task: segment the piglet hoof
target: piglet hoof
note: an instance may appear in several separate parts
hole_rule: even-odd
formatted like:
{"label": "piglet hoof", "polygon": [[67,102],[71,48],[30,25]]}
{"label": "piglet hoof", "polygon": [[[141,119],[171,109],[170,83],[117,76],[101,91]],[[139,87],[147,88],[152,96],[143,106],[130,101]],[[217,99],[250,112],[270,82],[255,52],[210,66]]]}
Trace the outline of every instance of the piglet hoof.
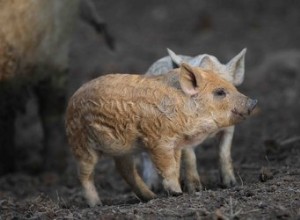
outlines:
{"label": "piglet hoof", "polygon": [[203,188],[201,183],[200,181],[198,182],[187,183],[185,186],[185,192],[186,190],[189,194],[193,194],[202,190]]}
{"label": "piglet hoof", "polygon": [[102,203],[100,199],[98,198],[91,198],[93,199],[89,199],[88,202],[89,207],[92,208],[99,206],[102,206]]}
{"label": "piglet hoof", "polygon": [[182,195],[182,191],[180,186],[179,181],[175,180],[165,180],[167,179],[163,180],[163,185],[168,195],[175,196],[177,196]]}
{"label": "piglet hoof", "polygon": [[182,192],[168,191],[168,195],[177,197],[178,196],[182,195],[183,193]]}
{"label": "piglet hoof", "polygon": [[156,194],[152,193],[148,195],[138,196],[141,201],[144,202],[149,202],[150,200],[158,198]]}
{"label": "piglet hoof", "polygon": [[202,190],[203,189],[200,179],[199,175],[190,175],[192,176],[187,176],[183,183],[184,188],[183,186],[184,191],[189,193],[190,194],[195,194],[193,193],[198,192]]}
{"label": "piglet hoof", "polygon": [[102,202],[93,203],[89,202],[88,202],[88,206],[91,208],[100,207],[102,206]]}
{"label": "piglet hoof", "polygon": [[230,188],[236,186],[237,184],[237,182],[234,176],[230,176],[228,175],[222,178],[221,176],[221,183],[222,187],[226,188]]}

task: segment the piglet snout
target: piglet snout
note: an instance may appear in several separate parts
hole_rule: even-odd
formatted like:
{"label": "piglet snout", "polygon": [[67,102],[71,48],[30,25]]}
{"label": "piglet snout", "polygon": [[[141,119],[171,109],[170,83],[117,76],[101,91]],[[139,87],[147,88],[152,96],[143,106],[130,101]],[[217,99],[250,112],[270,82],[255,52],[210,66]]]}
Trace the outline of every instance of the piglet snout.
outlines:
{"label": "piglet snout", "polygon": [[258,99],[250,99],[250,97],[247,101],[247,105],[246,103],[248,110],[248,114],[249,114],[253,111],[256,106],[258,101],[256,100]]}

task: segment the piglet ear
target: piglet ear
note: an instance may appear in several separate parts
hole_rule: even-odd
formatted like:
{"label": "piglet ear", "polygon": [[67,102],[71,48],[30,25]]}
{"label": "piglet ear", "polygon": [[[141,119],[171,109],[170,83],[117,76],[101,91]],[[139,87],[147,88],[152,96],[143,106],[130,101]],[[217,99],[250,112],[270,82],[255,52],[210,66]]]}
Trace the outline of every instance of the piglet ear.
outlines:
{"label": "piglet ear", "polygon": [[205,69],[213,69],[214,65],[214,61],[212,60],[210,56],[205,54],[206,55],[202,56],[198,66],[201,67]]}
{"label": "piglet ear", "polygon": [[245,47],[242,51],[231,60],[229,62],[226,66],[226,68],[228,72],[232,77],[233,81],[233,84],[237,86],[241,84],[244,80],[245,64],[245,55],[247,50]]}
{"label": "piglet ear", "polygon": [[186,63],[182,63],[180,67],[180,77],[179,79],[181,88],[186,95],[192,96],[198,93],[198,91],[197,89],[201,80],[201,75],[196,73],[190,65]]}
{"label": "piglet ear", "polygon": [[173,63],[177,65],[177,66],[181,66],[180,65],[183,61],[183,59],[179,56],[173,52],[173,51],[168,48],[167,49],[168,53]]}

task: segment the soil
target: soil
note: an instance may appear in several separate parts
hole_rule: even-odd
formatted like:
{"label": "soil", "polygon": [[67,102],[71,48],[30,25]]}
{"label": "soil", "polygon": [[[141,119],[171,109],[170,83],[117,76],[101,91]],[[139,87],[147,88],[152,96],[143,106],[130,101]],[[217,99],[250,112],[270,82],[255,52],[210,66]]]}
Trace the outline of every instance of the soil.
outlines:
{"label": "soil", "polygon": [[[95,182],[103,203],[101,207],[89,208],[83,198],[74,163],[70,156],[68,169],[61,174],[55,173],[43,173],[35,176],[21,168],[26,167],[20,160],[19,172],[0,177],[0,220],[9,219],[300,219],[300,104],[299,100],[300,90],[300,2],[292,0],[281,1],[237,0],[228,1],[190,0],[185,1],[155,0],[141,1],[137,0],[125,1],[95,1],[99,14],[106,22],[116,42],[116,48],[113,52],[106,46],[104,40],[84,23],[80,21],[72,44],[69,93],[70,95],[84,82],[105,73],[116,72],[143,73],[156,60],[165,55],[167,46],[179,54],[194,55],[205,53],[215,55],[223,62],[227,62],[246,46],[248,48],[246,62],[246,79],[239,89],[246,94],[259,100],[259,110],[256,115],[236,127],[232,153],[238,186],[224,190],[220,184],[218,169],[218,149],[216,140],[210,140],[197,148],[198,169],[205,189],[192,195],[185,193],[177,198],[162,194],[156,199],[146,203],[140,202],[115,170],[114,165],[110,158],[103,158],[97,167]],[[36,120],[36,107],[33,100],[28,103],[27,119],[19,122],[19,134],[17,144],[35,151],[39,150],[41,137],[40,126]],[[33,151],[31,160],[41,160]]]}

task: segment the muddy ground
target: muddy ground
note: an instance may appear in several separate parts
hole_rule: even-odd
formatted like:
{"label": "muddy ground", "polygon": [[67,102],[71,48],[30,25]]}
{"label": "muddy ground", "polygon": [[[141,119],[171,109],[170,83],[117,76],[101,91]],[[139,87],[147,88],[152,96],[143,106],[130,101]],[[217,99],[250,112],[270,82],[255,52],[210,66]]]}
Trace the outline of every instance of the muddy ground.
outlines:
{"label": "muddy ground", "polygon": [[36,107],[33,99],[29,102],[26,117],[17,123],[19,130],[16,142],[19,147],[29,152],[20,161],[19,172],[0,177],[0,219],[182,219],[300,219],[300,101],[300,2],[295,0],[277,1],[260,1],[232,0],[228,1],[190,0],[184,1],[133,0],[129,1],[95,1],[100,15],[106,22],[116,41],[116,51],[109,51],[102,38],[84,23],[80,21],[72,44],[69,95],[84,82],[107,72],[144,72],[157,59],[166,55],[166,46],[178,53],[193,55],[203,53],[213,54],[223,62],[226,62],[244,48],[248,48],[246,59],[246,79],[240,90],[259,100],[259,113],[247,121],[237,126],[232,151],[235,170],[239,185],[229,189],[223,189],[220,184],[217,159],[218,152],[216,140],[210,141],[197,148],[198,166],[205,190],[192,195],[186,194],[176,197],[168,197],[164,195],[147,203],[140,202],[131,192],[127,185],[116,172],[112,161],[107,157],[98,164],[96,175],[96,184],[103,202],[104,207],[88,208],[82,196],[74,162],[71,158],[68,169],[62,174],[45,173],[34,175],[24,171],[28,160],[35,161],[41,146],[40,124],[36,122]]}

